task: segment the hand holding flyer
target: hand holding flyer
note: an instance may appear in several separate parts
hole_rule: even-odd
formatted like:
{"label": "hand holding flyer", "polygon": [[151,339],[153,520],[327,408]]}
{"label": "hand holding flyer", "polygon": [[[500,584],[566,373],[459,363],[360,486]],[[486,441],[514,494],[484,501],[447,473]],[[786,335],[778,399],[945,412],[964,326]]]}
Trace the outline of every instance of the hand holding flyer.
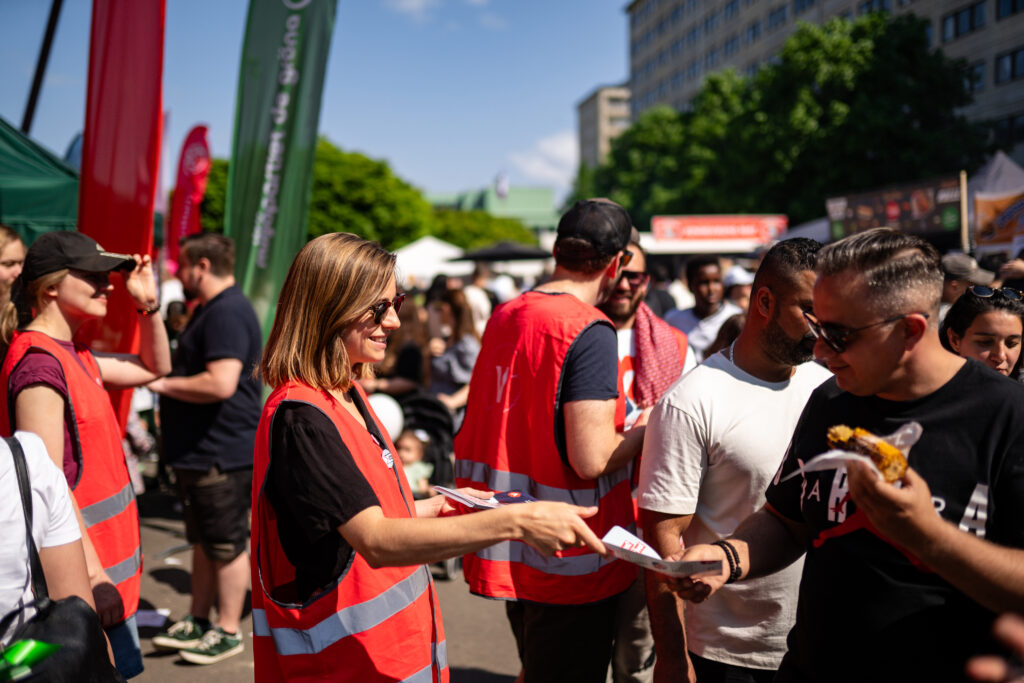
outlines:
{"label": "hand holding flyer", "polygon": [[619,526],[615,526],[601,539],[608,551],[616,557],[669,576],[680,577],[702,576],[708,574],[719,574],[722,569],[722,561],[666,561],[652,548],[639,538]]}
{"label": "hand holding flyer", "polygon": [[490,509],[512,504],[535,502],[537,499],[521,491],[516,490],[494,493],[489,499],[470,495],[460,491],[440,486],[434,486],[434,490],[449,499],[471,510]]}

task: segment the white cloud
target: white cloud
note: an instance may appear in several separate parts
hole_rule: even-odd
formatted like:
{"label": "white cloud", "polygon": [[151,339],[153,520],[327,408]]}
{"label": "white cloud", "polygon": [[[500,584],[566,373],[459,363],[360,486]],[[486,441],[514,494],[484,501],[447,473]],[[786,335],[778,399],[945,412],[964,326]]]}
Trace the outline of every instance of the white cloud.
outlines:
{"label": "white cloud", "polygon": [[560,194],[569,189],[577,171],[578,159],[578,145],[575,131],[565,130],[538,140],[529,150],[510,154],[509,159],[521,175],[529,181],[555,187]]}
{"label": "white cloud", "polygon": [[479,18],[481,26],[488,29],[497,30],[503,30],[508,26],[508,22],[504,18],[493,12],[482,12]]}
{"label": "white cloud", "polygon": [[429,10],[439,5],[439,0],[386,0],[386,4],[393,10],[419,21],[426,18]]}

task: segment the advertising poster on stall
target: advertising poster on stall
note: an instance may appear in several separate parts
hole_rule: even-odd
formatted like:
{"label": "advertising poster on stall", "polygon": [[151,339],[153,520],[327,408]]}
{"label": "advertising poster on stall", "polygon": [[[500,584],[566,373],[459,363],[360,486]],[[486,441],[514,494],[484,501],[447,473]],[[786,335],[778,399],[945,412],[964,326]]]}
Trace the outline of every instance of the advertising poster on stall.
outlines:
{"label": "advertising poster on stall", "polygon": [[976,227],[975,238],[979,250],[986,252],[1002,252],[1011,258],[1024,248],[1024,188],[1013,192],[993,193],[979,192],[975,194],[974,202]]}
{"label": "advertising poster on stall", "polygon": [[925,236],[959,236],[960,222],[960,189],[958,177],[953,176],[946,178],[898,185],[867,192],[835,197],[825,200],[832,240],[878,227],[890,227],[909,233]]}

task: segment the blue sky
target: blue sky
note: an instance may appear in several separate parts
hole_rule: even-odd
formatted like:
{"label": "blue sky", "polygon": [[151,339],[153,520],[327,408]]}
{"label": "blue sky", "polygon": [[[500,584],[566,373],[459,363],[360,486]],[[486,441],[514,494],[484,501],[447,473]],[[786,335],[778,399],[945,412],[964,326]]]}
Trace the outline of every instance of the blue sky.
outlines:
{"label": "blue sky", "polygon": [[[320,121],[320,132],[340,147],[388,161],[398,175],[429,193],[479,188],[492,182],[498,172],[506,171],[512,184],[551,186],[564,193],[575,172],[577,157],[575,105],[596,86],[623,82],[628,72],[628,23],[624,0],[339,0]],[[166,0],[164,100],[170,115],[161,163],[166,188],[170,189],[184,135],[197,122],[209,125],[213,155],[224,159],[230,155],[238,67],[248,2],[244,0]],[[91,1],[65,0],[31,135],[60,156],[83,124]],[[16,126],[20,125],[50,4],[47,0],[0,0],[0,115]]]}

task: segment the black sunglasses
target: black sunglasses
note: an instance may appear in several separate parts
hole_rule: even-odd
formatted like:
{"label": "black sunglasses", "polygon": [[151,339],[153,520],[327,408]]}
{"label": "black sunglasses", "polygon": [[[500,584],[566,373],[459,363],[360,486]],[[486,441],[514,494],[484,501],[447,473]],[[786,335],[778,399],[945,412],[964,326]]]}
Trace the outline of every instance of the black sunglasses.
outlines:
{"label": "black sunglasses", "polygon": [[[811,313],[804,311],[803,315],[812,333],[837,353],[844,353],[848,347],[852,336],[861,331],[874,327],[898,321],[906,318],[914,313],[896,315],[880,321],[857,328],[849,328],[829,323],[823,323]],[[926,319],[930,316],[926,313],[921,313]]]}
{"label": "black sunglasses", "polygon": [[392,301],[385,300],[371,306],[369,308],[373,315],[373,320],[376,325],[380,325],[389,308],[394,307],[395,313],[398,314],[406,297],[406,293],[399,293]]}
{"label": "black sunglasses", "polygon": [[990,298],[999,293],[1005,299],[1013,301],[1020,301],[1022,298],[1022,293],[1015,289],[1007,287],[1000,288],[996,288],[980,285],[969,286],[967,291],[980,298]]}
{"label": "black sunglasses", "polygon": [[633,253],[625,249],[620,256],[620,263],[619,265],[620,269],[625,268],[631,261],[633,257]]}
{"label": "black sunglasses", "polygon": [[631,287],[638,287],[646,283],[649,278],[649,274],[641,271],[623,271],[621,277],[628,282]]}

